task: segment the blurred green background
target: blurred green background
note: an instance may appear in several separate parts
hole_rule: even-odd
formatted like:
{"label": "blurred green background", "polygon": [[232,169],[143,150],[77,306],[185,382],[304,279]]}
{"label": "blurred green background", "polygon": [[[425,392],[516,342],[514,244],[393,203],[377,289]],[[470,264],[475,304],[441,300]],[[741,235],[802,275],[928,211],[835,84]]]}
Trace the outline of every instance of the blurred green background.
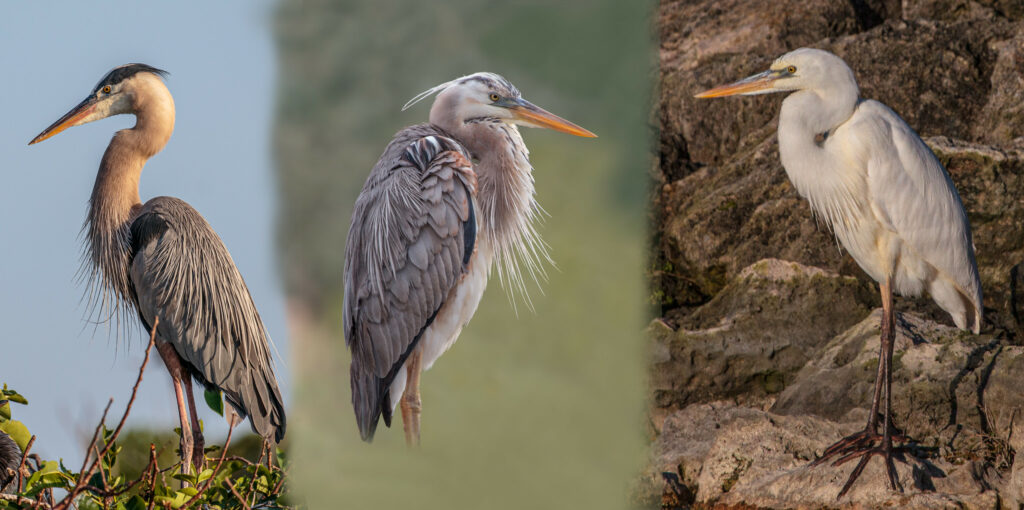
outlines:
{"label": "blurred green background", "polygon": [[[288,422],[294,462],[291,487],[314,508],[557,508],[627,508],[629,485],[642,460],[644,440],[644,359],[646,208],[651,131],[647,115],[656,58],[651,29],[652,2],[602,0],[493,2],[454,0],[442,2],[282,0],[274,17],[279,69],[274,146],[279,194],[278,243],[290,325],[295,395]],[[361,443],[349,402],[348,360],[341,329],[343,252],[351,208],[368,172],[393,134],[402,127],[427,120],[430,100],[403,113],[400,106],[418,92],[455,77],[483,70],[500,73],[514,83],[527,99],[599,134],[597,139],[578,138],[550,131],[524,129],[534,168],[539,201],[550,215],[539,228],[557,265],[546,282],[530,287],[534,312],[507,294],[494,277],[477,314],[455,346],[422,376],[422,449],[407,451],[398,416],[391,430],[380,426],[374,444]]]}

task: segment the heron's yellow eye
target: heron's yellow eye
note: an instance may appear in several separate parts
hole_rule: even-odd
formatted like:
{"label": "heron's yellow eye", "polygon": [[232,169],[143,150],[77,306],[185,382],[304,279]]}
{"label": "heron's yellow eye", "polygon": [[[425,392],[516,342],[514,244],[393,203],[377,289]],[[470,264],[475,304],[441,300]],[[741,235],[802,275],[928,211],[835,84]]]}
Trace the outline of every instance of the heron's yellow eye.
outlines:
{"label": "heron's yellow eye", "polygon": [[111,92],[111,87],[108,85],[103,87],[102,92],[108,94]]}
{"label": "heron's yellow eye", "polygon": [[492,102],[497,102],[500,98],[500,96],[499,95],[495,93],[491,93],[489,97]]}
{"label": "heron's yellow eye", "polygon": [[797,69],[796,67],[791,65],[787,67],[787,72],[790,74],[796,74],[794,73],[798,70]]}

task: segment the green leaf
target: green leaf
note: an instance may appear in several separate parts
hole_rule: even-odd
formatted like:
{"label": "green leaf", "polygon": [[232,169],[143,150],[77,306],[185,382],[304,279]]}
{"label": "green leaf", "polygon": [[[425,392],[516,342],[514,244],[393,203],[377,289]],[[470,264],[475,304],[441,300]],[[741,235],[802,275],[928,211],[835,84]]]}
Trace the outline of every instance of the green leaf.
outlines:
{"label": "green leaf", "polygon": [[187,482],[194,485],[196,484],[196,476],[192,474],[176,473],[171,476],[175,479],[182,481]]}
{"label": "green leaf", "polygon": [[11,414],[9,402],[5,400],[0,405],[0,422],[6,421],[11,419]]}
{"label": "green leaf", "polygon": [[4,432],[14,440],[18,445],[20,449],[24,452],[31,437],[31,434],[22,422],[15,420],[9,420],[0,423],[0,432]]}
{"label": "green leaf", "polygon": [[72,482],[75,480],[61,472],[60,466],[57,461],[44,461],[40,469],[32,474],[26,481],[25,486],[25,495],[31,498],[35,497],[38,493],[47,488],[56,487],[67,487],[67,482]]}
{"label": "green leaf", "polygon": [[213,470],[209,468],[207,468],[200,473],[197,480],[200,483],[210,478],[213,474]]}
{"label": "green leaf", "polygon": [[[195,493],[193,488],[187,488],[180,491],[173,493],[173,496],[156,496],[153,500],[159,503],[168,503],[173,509],[181,508]],[[192,489],[192,494],[187,493],[189,489]]]}
{"label": "green leaf", "polygon": [[204,397],[206,402],[210,409],[217,413],[218,415],[223,416],[223,400],[221,392],[217,390],[204,389]]}
{"label": "green leaf", "polygon": [[125,505],[125,510],[147,510],[147,503],[142,497],[138,495],[134,495]]}

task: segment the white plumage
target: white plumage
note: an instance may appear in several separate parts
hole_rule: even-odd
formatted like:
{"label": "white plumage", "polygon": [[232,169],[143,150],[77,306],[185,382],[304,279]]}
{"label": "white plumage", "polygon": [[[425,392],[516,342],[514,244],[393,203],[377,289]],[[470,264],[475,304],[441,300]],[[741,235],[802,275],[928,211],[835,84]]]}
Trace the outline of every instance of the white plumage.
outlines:
{"label": "white plumage", "polygon": [[[878,415],[871,416],[865,431],[846,438],[827,450],[820,461],[836,456],[851,454],[864,456],[839,495],[845,494],[871,454],[885,454],[891,487],[902,489],[892,464],[891,383],[892,352],[895,333],[891,292],[913,297],[927,291],[934,301],[951,315],[957,327],[979,333],[982,319],[982,294],[968,219],[953,183],[943,166],[912,128],[892,110],[878,101],[861,99],[853,73],[842,59],[826,51],[805,48],[793,51],[777,59],[768,71],[698,94],[697,98],[793,91],[782,104],[779,117],[778,138],[781,161],[791,182],[817,215],[826,221],[842,245],[866,273],[880,283],[883,305],[881,353],[873,409],[879,409],[883,383],[886,401],[884,435],[877,435]],[[873,446],[880,438],[881,447]]]}

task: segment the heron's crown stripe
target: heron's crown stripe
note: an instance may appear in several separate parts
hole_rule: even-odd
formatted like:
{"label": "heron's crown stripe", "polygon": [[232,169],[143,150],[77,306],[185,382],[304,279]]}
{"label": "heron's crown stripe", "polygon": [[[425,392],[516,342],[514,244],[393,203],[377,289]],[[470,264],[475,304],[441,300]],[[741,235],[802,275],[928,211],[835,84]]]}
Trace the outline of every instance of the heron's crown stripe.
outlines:
{"label": "heron's crown stripe", "polygon": [[116,67],[109,72],[98,82],[94,89],[97,90],[107,85],[113,85],[121,82],[141,72],[149,72],[165,78],[169,73],[166,71],[141,63],[132,63]]}
{"label": "heron's crown stripe", "polygon": [[498,88],[497,85],[504,87],[513,95],[517,97],[520,95],[518,89],[503,77],[495,73],[487,72],[478,72],[473,74],[460,77],[450,81],[437,85],[418,94],[403,105],[402,111],[406,110],[417,103],[436,93],[438,93],[457,83],[462,83],[470,81],[479,81],[494,88]]}

